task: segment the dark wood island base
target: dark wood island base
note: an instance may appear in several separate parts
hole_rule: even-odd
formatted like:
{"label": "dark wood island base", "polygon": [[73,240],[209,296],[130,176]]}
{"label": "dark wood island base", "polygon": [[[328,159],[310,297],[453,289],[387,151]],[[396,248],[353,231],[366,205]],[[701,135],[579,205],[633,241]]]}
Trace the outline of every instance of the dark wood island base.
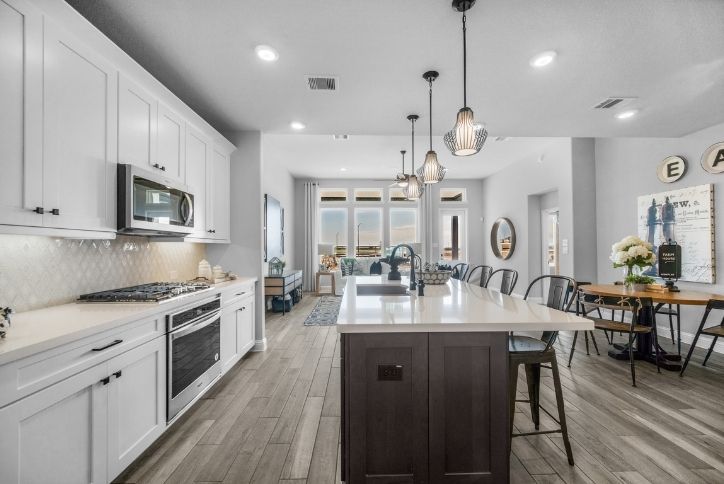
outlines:
{"label": "dark wood island base", "polygon": [[509,483],[509,458],[508,353],[507,332],[386,332],[382,333],[341,333],[342,411],[342,480],[348,484],[373,483]]}

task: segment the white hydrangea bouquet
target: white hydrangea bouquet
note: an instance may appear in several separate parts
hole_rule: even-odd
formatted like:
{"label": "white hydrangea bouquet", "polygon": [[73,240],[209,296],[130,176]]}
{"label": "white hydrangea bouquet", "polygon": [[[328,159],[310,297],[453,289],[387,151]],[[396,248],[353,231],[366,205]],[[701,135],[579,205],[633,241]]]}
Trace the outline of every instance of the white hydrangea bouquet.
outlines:
{"label": "white hydrangea bouquet", "polygon": [[652,284],[655,280],[651,277],[640,275],[640,270],[646,267],[653,266],[656,262],[656,255],[654,254],[652,245],[636,236],[627,236],[612,246],[611,260],[614,268],[627,267],[626,276],[624,281],[627,286]]}

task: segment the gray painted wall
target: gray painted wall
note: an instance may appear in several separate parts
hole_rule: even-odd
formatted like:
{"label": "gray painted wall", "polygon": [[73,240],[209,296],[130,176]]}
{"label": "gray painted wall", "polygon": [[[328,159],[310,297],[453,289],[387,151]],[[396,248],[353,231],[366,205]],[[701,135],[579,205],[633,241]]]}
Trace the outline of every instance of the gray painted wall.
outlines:
{"label": "gray painted wall", "polygon": [[[435,228],[432,232],[432,243],[435,250],[439,245],[439,209],[443,207],[467,209],[468,221],[468,244],[469,262],[478,264],[482,263],[484,246],[483,222],[482,224],[483,210],[482,184],[480,180],[458,180],[450,179],[429,187],[424,197],[433,197],[431,227]],[[340,179],[324,179],[319,181],[320,187],[335,188],[387,188],[392,181]],[[301,263],[304,259],[304,218],[302,213],[297,213],[294,221],[295,233],[294,247],[295,259]],[[467,193],[467,202],[451,203],[439,204],[439,190],[444,187],[451,188],[465,188]],[[348,240],[354,240],[355,233],[352,204],[344,204],[324,205],[328,206],[347,206],[350,210],[348,217]],[[304,190],[303,185],[305,180],[295,179],[295,202],[297,206],[303,207]],[[410,203],[388,203],[388,192],[384,191],[384,203],[364,205],[368,206],[382,206],[385,212],[392,206],[410,206]],[[388,227],[384,227],[384,242],[387,246],[389,240]]]}
{"label": "gray painted wall", "polygon": [[[280,201],[281,205],[284,210],[285,241],[284,248],[284,259],[287,264],[286,268],[303,269],[303,259],[296,259],[294,245],[295,234],[294,223],[297,213],[295,209],[295,180],[289,172],[287,168],[277,165],[274,161],[265,158],[263,162],[263,194],[269,194]],[[265,137],[262,137],[262,145],[266,146],[267,142]]]}
{"label": "gray painted wall", "polygon": [[[510,268],[519,271],[519,281],[513,293],[523,295],[530,279],[541,275],[540,255],[540,222],[541,196],[551,192],[557,192],[560,215],[560,238],[569,240],[569,254],[561,254],[560,266],[562,274],[573,274],[573,222],[571,156],[571,140],[567,138],[553,140],[541,148],[542,161],[536,156],[521,161],[483,180],[482,187],[484,227],[484,261],[495,269],[502,268]],[[500,217],[508,217],[515,226],[517,238],[517,246],[512,256],[506,261],[495,258],[489,243],[490,232],[495,220]]]}
{"label": "gray painted wall", "polygon": [[209,244],[207,250],[209,260],[219,264],[226,269],[244,276],[256,276],[259,280],[256,292],[256,336],[257,342],[255,350],[265,350],[265,314],[264,307],[262,261],[263,226],[262,222],[263,214],[263,163],[262,134],[258,132],[227,132],[224,136],[238,148],[232,155],[230,176],[231,180],[231,244]]}
{"label": "gray painted wall", "polygon": [[[715,213],[724,214],[724,175],[709,174],[701,168],[700,159],[703,152],[711,145],[724,140],[724,123],[681,138],[632,138],[596,139],[595,144],[597,189],[596,194],[598,271],[598,281],[605,282],[621,279],[622,275],[621,269],[614,269],[608,258],[613,243],[623,237],[637,232],[636,221],[637,212],[636,203],[639,195],[709,183],[715,184]],[[687,172],[683,178],[672,184],[661,183],[656,176],[656,168],[661,160],[670,155],[684,156],[688,164]],[[704,308],[682,307],[682,332],[695,333]],[[715,284],[679,283],[680,288],[724,294],[724,286],[720,273]],[[715,237],[719,242],[716,249],[716,258],[720,261],[724,260],[724,222],[717,220]]]}
{"label": "gray painted wall", "polygon": [[594,138],[573,138],[572,143],[572,201],[574,232],[574,237],[571,242],[573,246],[575,278],[579,281],[595,282],[597,275],[596,201],[595,142]]}

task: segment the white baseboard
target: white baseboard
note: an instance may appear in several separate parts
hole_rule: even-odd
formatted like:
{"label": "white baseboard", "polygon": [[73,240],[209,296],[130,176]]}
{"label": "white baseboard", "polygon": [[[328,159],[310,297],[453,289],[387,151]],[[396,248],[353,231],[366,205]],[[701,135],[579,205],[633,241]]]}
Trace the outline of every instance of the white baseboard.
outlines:
{"label": "white baseboard", "polygon": [[251,350],[253,352],[262,352],[267,350],[267,339],[266,337],[261,340],[255,340],[255,344]]}
{"label": "white baseboard", "polygon": [[[707,335],[701,335],[698,340],[696,346],[708,350],[711,344],[712,337]],[[670,340],[670,327],[668,326],[657,325],[658,334],[659,338],[666,338]],[[681,332],[681,339],[682,343],[691,344],[695,335],[687,332]],[[724,354],[724,338],[719,338],[714,348],[714,352]]]}

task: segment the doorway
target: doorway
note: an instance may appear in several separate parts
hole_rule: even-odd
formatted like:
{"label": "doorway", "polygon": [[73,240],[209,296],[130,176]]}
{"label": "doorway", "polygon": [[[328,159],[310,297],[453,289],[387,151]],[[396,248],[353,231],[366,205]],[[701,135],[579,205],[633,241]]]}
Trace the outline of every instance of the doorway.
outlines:
{"label": "doorway", "polygon": [[440,259],[449,264],[453,264],[459,262],[466,262],[468,257],[467,252],[467,213],[466,209],[440,209],[440,241],[441,248]]}
{"label": "doorway", "polygon": [[541,273],[544,275],[560,275],[560,253],[559,230],[559,208],[549,208],[541,210],[541,230],[542,252],[542,269]]}

